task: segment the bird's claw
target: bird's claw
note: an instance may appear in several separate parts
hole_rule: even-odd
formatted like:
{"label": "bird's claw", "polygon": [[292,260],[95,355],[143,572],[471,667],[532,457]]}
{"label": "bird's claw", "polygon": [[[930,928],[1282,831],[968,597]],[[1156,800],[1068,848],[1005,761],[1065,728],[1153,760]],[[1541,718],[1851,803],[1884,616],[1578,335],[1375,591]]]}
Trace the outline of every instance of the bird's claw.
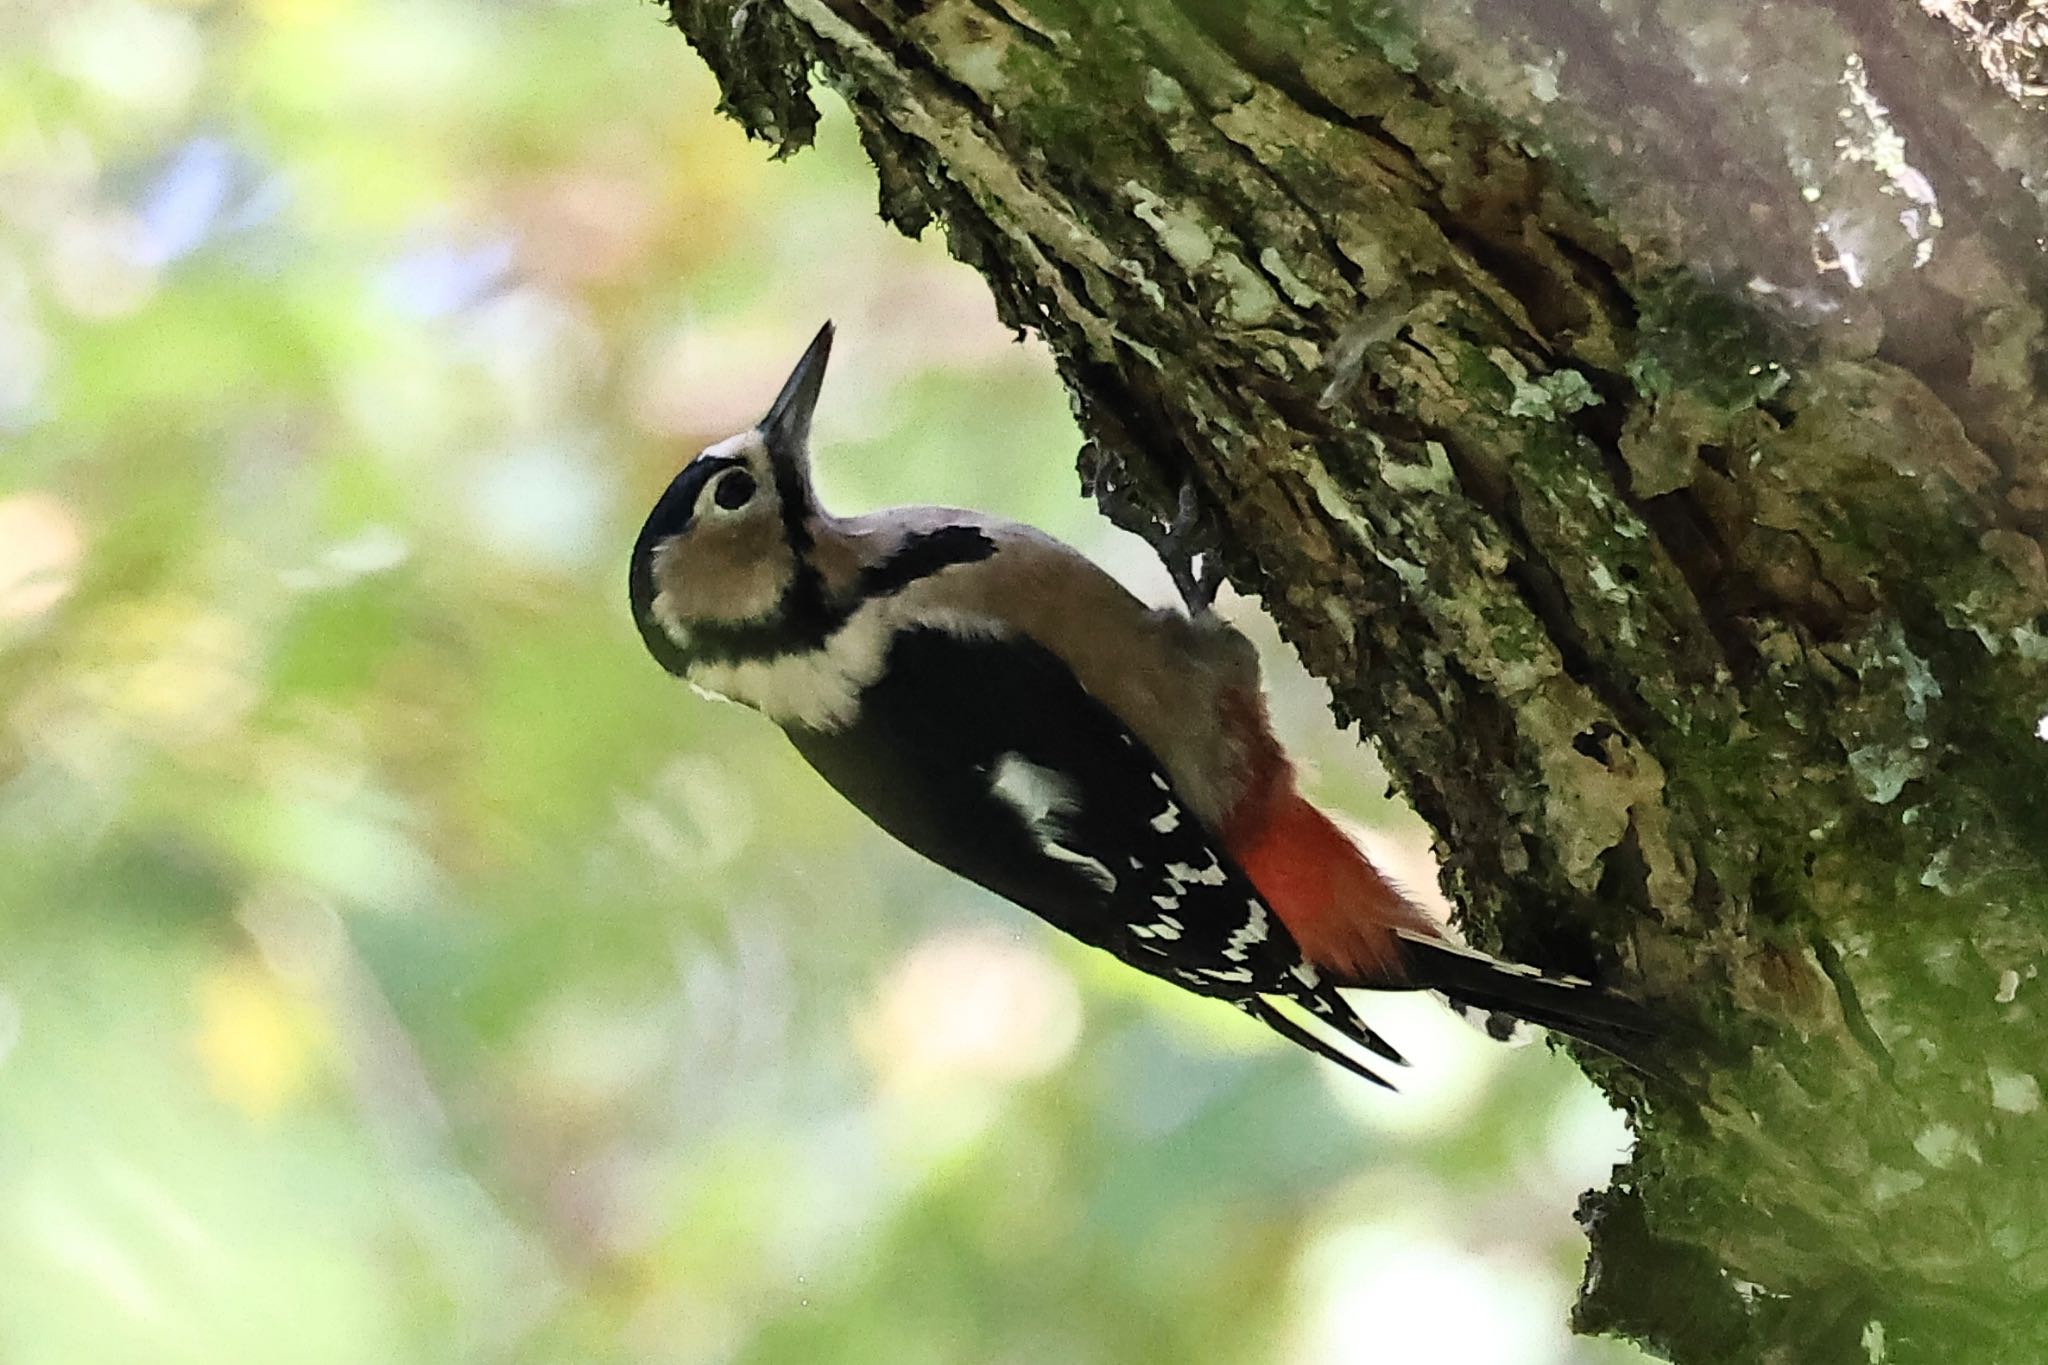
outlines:
{"label": "bird's claw", "polygon": [[1150,509],[1140,503],[1124,478],[1120,460],[1098,447],[1092,467],[1084,467],[1087,491],[1092,493],[1104,515],[1121,528],[1140,535],[1153,544],[1191,616],[1208,613],[1223,575],[1207,536],[1203,533],[1195,484],[1188,480],[1181,484],[1174,516],[1162,526]]}
{"label": "bird's claw", "polygon": [[1201,527],[1199,505],[1194,484],[1190,481],[1181,484],[1174,517],[1167,523],[1156,548],[1190,614],[1201,615],[1209,611],[1222,578],[1221,567]]}

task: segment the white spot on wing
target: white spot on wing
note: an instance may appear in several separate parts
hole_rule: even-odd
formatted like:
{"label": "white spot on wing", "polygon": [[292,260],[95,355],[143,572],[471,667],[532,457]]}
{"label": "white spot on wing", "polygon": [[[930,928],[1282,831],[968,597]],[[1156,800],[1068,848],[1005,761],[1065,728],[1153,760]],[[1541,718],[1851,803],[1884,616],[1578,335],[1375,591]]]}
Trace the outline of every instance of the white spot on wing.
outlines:
{"label": "white spot on wing", "polygon": [[1180,824],[1180,811],[1178,806],[1169,801],[1164,810],[1150,821],[1151,828],[1157,833],[1166,834],[1173,832]]}
{"label": "white spot on wing", "polygon": [[1197,869],[1186,863],[1169,863],[1164,870],[1167,886],[1166,893],[1152,896],[1155,903],[1165,909],[1178,909],[1189,886],[1222,886],[1230,879],[1213,852],[1209,850],[1207,867]]}
{"label": "white spot on wing", "polygon": [[1101,861],[1066,847],[1059,842],[1061,821],[1078,807],[1070,784],[1060,773],[1032,763],[1015,753],[1006,753],[997,762],[991,776],[991,793],[1017,811],[1046,857],[1076,868],[1106,894],[1115,892],[1118,883],[1114,875]]}
{"label": "white spot on wing", "polygon": [[1198,870],[1186,864],[1178,863],[1169,864],[1166,870],[1169,876],[1182,885],[1194,884],[1214,886],[1221,886],[1227,882],[1228,876],[1211,852],[1208,867]]}
{"label": "white spot on wing", "polygon": [[1058,773],[1030,762],[1014,752],[1002,755],[991,773],[991,791],[1014,808],[1036,833],[1056,819],[1071,815],[1076,806],[1071,784]]}
{"label": "white spot on wing", "polygon": [[1250,902],[1250,916],[1244,926],[1233,933],[1225,945],[1224,956],[1232,961],[1241,963],[1245,961],[1251,948],[1267,939],[1270,931],[1270,922],[1267,912],[1261,903],[1255,900]]}
{"label": "white spot on wing", "polygon": [[1041,841],[1041,850],[1050,858],[1075,867],[1105,894],[1113,893],[1117,885],[1116,878],[1107,867],[1098,860],[1071,850],[1055,842]]}

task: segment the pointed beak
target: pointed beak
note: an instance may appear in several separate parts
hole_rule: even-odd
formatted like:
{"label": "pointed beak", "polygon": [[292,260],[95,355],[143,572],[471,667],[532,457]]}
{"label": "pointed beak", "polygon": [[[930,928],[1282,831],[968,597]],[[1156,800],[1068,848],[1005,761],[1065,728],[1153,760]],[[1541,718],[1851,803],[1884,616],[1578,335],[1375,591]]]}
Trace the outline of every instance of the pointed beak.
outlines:
{"label": "pointed beak", "polygon": [[767,414],[757,427],[771,451],[792,454],[801,451],[807,442],[812,416],[820,391],[834,336],[834,324],[828,320],[820,329],[794,368]]}

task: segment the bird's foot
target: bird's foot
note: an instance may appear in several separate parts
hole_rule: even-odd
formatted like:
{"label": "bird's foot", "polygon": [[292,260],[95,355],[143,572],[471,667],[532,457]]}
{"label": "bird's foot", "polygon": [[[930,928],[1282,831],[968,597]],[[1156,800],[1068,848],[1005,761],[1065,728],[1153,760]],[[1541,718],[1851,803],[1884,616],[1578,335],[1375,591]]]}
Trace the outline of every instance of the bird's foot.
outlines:
{"label": "bird's foot", "polygon": [[1201,523],[1200,511],[1194,484],[1190,481],[1181,485],[1174,518],[1168,522],[1156,548],[1190,614],[1200,616],[1209,612],[1222,579],[1222,571],[1211,542]]}
{"label": "bird's foot", "polygon": [[1093,494],[1101,511],[1114,524],[1147,540],[1159,555],[1191,616],[1200,616],[1210,611],[1222,574],[1211,540],[1202,526],[1195,485],[1190,481],[1181,485],[1174,516],[1162,526],[1153,512],[1136,498],[1117,457],[1098,447],[1091,447],[1092,460],[1084,459],[1085,490]]}

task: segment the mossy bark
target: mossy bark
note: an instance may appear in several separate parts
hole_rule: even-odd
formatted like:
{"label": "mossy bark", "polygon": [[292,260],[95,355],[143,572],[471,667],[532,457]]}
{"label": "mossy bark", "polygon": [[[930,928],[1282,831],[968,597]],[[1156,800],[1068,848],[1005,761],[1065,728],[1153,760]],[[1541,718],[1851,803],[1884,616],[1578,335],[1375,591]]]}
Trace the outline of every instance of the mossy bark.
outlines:
{"label": "mossy bark", "polygon": [[2048,1357],[2048,979],[2048,745],[2035,733],[2048,707],[2047,119],[1993,83],[1920,11],[1854,0],[1769,7],[1446,4],[1409,17],[1388,6],[1188,0],[674,0],[675,19],[720,77],[728,112],[786,149],[808,140],[813,72],[845,96],[880,175],[883,214],[909,233],[933,223],[989,281],[1005,318],[1050,340],[1087,432],[1083,477],[1161,510],[1192,479],[1233,581],[1258,595],[1436,832],[1447,889],[1474,936],[1523,959],[1627,982],[1668,1021],[1656,1080],[1583,1058],[1637,1123],[1637,1157],[1583,1212],[1594,1245],[1577,1326],[1638,1337],[1685,1365],[1756,1361],[2035,1362]]}

